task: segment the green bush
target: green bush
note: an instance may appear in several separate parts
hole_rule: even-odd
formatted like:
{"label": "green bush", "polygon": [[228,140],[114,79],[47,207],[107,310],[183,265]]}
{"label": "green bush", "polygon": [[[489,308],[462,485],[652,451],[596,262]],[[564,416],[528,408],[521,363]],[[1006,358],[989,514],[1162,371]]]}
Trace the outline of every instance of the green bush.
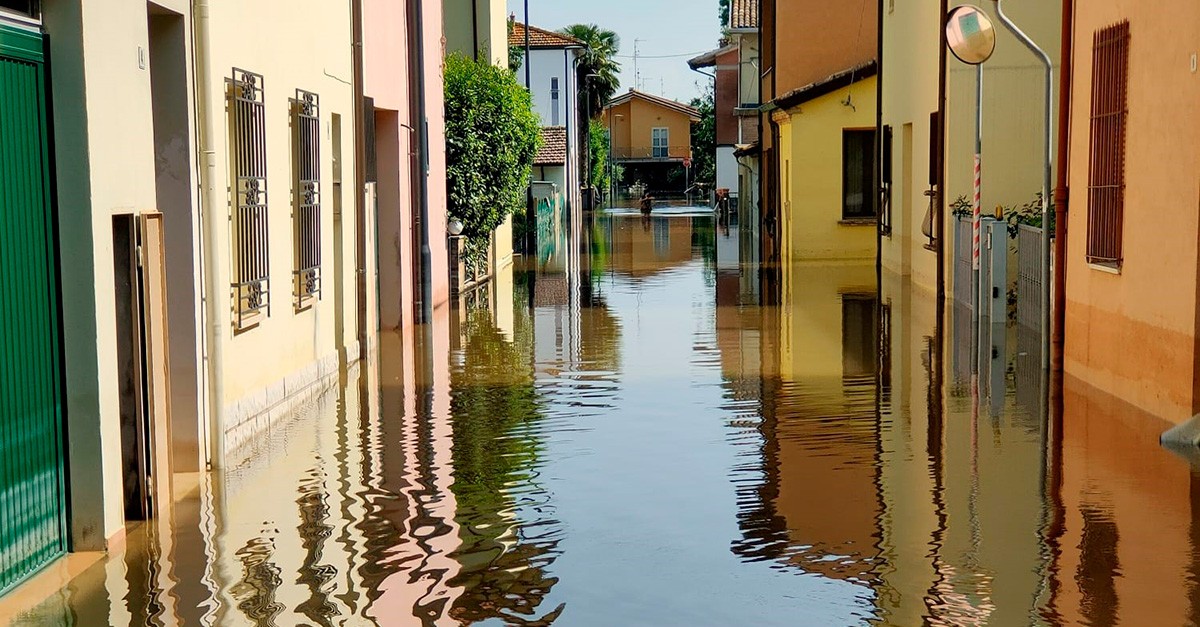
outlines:
{"label": "green bush", "polygon": [[530,95],[516,79],[512,71],[483,62],[477,62],[461,54],[452,54],[446,58],[445,79],[445,98],[448,210],[451,218],[461,220],[466,241],[465,252],[468,263],[479,261],[486,253],[492,232],[510,215],[524,211],[533,161],[540,144],[540,121],[533,109]]}

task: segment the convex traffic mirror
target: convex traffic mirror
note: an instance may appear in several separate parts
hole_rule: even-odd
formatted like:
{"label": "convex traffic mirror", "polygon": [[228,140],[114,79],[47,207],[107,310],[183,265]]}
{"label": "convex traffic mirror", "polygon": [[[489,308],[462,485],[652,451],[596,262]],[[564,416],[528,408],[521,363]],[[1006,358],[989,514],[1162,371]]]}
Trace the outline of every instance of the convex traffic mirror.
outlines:
{"label": "convex traffic mirror", "polygon": [[978,66],[988,60],[995,50],[996,36],[993,24],[987,14],[977,7],[969,5],[961,5],[950,11],[947,18],[946,33],[947,44],[954,56],[964,63]]}

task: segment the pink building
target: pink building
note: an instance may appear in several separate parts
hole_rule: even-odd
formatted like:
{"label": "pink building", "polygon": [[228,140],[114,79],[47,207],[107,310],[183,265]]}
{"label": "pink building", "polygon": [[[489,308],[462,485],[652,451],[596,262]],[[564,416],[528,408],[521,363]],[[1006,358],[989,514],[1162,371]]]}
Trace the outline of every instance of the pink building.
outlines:
{"label": "pink building", "polygon": [[[447,240],[446,173],[441,2],[401,3],[394,0],[363,0],[364,86],[368,111],[374,110],[374,161],[368,156],[368,181],[374,181],[377,204],[380,326],[383,331],[406,329],[421,321],[421,202],[428,201],[430,264],[432,280],[432,307],[435,311],[449,306],[450,297]],[[422,154],[420,137],[422,108],[427,126],[427,153]],[[423,101],[419,96],[423,80]]]}

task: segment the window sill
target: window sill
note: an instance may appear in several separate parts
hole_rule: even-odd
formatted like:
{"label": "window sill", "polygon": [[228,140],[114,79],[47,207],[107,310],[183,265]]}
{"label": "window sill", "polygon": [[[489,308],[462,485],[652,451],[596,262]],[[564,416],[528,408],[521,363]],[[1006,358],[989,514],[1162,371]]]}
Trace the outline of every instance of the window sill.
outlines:
{"label": "window sill", "polygon": [[867,218],[846,218],[839,221],[839,225],[846,226],[877,226],[878,222],[876,218],[871,217]]}
{"label": "window sill", "polygon": [[1120,265],[1116,264],[1088,262],[1088,267],[1094,270],[1104,273],[1118,276],[1122,274]]}

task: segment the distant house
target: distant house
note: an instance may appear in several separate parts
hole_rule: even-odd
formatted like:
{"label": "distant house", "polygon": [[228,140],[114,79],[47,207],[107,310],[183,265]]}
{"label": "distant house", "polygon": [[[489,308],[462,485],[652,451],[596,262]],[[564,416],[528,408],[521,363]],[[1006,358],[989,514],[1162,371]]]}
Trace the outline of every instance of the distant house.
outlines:
{"label": "distant house", "polygon": [[567,150],[567,135],[565,127],[544,127],[541,132],[542,144],[534,160],[533,178],[534,194],[536,200],[546,199],[556,208],[563,199],[567,178],[566,164],[568,159]]}
{"label": "distant house", "polygon": [[722,47],[698,56],[688,61],[689,66],[696,71],[711,68],[715,78],[716,158],[716,187],[729,189],[732,198],[752,200],[758,195],[753,192],[756,182],[748,179],[757,176],[757,156],[749,156],[739,165],[738,151],[748,155],[757,154],[754,149],[759,137],[759,78],[757,68],[759,60],[758,0],[735,0],[731,6],[727,43]]}
{"label": "distant house", "polygon": [[[566,209],[581,206],[581,189],[583,184],[582,149],[584,138],[582,121],[587,112],[581,112],[578,100],[578,78],[575,68],[575,61],[584,51],[586,44],[570,36],[530,26],[528,30],[530,43],[529,89],[533,100],[534,109],[541,119],[544,138],[551,129],[562,129],[551,134],[565,143],[561,152],[563,156],[561,190]],[[509,46],[524,48],[527,33],[524,24],[513,21],[509,36]],[[525,82],[526,71],[522,67],[517,70],[517,81]]]}
{"label": "distant house", "polygon": [[[700,122],[700,113],[694,107],[675,101],[631,89],[630,91],[612,99],[605,110],[604,119],[612,139],[612,158],[615,163],[626,165],[626,180],[643,179],[653,191],[670,187],[670,172],[688,164],[692,156],[691,137],[691,124]],[[683,191],[681,182],[676,191]]]}

